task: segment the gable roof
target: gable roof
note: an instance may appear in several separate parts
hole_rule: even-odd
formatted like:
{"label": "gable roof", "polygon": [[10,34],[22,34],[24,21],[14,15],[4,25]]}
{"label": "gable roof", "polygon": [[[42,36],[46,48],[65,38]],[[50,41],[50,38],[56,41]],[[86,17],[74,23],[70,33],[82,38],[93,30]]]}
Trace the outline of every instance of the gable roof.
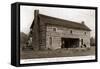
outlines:
{"label": "gable roof", "polygon": [[71,21],[58,18],[45,15],[41,14],[37,14],[39,15],[39,19],[41,22],[41,19],[43,23],[44,22],[46,24],[54,25],[63,26],[69,28],[82,30],[91,31],[90,27],[89,29],[85,24],[83,24],[76,22]]}

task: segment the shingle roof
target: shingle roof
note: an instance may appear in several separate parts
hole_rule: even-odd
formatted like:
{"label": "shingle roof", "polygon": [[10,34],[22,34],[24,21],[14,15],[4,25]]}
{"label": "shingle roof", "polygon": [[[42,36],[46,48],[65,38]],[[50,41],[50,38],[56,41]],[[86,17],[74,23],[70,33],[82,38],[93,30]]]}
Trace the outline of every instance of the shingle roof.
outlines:
{"label": "shingle roof", "polygon": [[63,26],[69,28],[75,29],[84,30],[90,31],[92,30],[85,25],[86,24],[82,24],[80,23],[71,21],[58,18],[45,15],[41,14],[39,14],[39,18],[41,22],[41,19],[44,23],[52,25],[56,25]]}

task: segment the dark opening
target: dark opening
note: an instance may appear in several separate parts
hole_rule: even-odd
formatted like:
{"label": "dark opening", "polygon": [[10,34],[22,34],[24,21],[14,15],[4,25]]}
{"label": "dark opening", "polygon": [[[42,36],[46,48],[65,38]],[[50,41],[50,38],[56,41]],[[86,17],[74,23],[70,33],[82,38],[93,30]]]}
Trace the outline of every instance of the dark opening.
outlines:
{"label": "dark opening", "polygon": [[81,39],[81,45],[83,45],[83,39]]}
{"label": "dark opening", "polygon": [[61,38],[62,44],[61,48],[74,48],[79,47],[79,39],[77,38]]}
{"label": "dark opening", "polygon": [[86,32],[83,33],[86,35]]}
{"label": "dark opening", "polygon": [[56,28],[53,28],[53,31],[56,31]]}
{"label": "dark opening", "polygon": [[70,32],[72,35],[72,30]]}
{"label": "dark opening", "polygon": [[52,44],[52,37],[50,37],[50,47]]}

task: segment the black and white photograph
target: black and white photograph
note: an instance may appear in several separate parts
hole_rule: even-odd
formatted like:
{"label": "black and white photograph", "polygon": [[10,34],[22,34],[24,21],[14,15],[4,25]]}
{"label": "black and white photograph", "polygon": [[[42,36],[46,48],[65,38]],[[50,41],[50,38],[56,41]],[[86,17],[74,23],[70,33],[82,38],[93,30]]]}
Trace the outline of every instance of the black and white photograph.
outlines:
{"label": "black and white photograph", "polygon": [[0,14],[0,34],[0,55],[0,69],[50,69],[100,69],[100,61],[99,63],[100,58],[99,49],[100,41],[99,37],[100,31],[99,32],[100,26],[100,12],[100,0],[2,0],[0,3],[0,9],[1,7]]}
{"label": "black and white photograph", "polygon": [[65,61],[69,61],[86,60],[95,60],[96,56],[95,55],[96,50],[95,52],[96,47],[95,40],[96,35],[94,34],[96,33],[95,28],[95,23],[96,21],[95,16],[96,11],[93,9],[72,8],[65,8],[51,7],[37,6],[33,6],[21,5],[20,8],[20,59],[21,63],[35,63],[48,62]]}

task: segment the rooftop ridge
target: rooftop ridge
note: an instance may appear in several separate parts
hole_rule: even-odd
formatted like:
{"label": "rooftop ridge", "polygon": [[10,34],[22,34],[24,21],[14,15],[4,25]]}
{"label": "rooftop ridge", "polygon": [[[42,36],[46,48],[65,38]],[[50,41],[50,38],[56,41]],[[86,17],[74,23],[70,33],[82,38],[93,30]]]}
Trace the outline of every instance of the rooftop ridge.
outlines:
{"label": "rooftop ridge", "polygon": [[78,24],[82,24],[78,22],[77,22],[64,19],[55,17],[50,16],[42,14],[38,14],[41,16],[42,16],[54,19],[58,19],[63,21],[67,21],[72,22]]}
{"label": "rooftop ridge", "polygon": [[[40,17],[42,17],[42,18],[44,17],[48,19],[58,20],[61,21],[65,23],[65,22],[68,22],[66,24],[69,24],[72,25],[72,26],[75,25],[74,27],[76,27],[76,26],[81,26],[79,29],[84,29],[84,30],[88,30],[91,31],[91,29],[87,27],[86,25],[78,22],[74,22],[74,21],[66,20],[61,18],[53,17],[52,16],[44,15],[44,14],[39,14]],[[70,24],[71,22],[72,24]],[[85,27],[85,28],[84,27]],[[78,29],[78,28],[77,29]]]}

